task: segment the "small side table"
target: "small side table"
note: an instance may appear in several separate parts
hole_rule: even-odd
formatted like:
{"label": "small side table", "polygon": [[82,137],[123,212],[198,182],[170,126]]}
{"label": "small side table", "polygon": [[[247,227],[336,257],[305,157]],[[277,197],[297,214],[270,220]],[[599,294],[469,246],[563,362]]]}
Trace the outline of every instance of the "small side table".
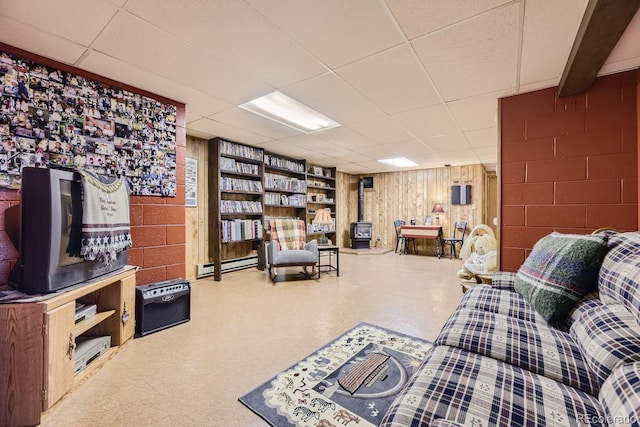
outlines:
{"label": "small side table", "polygon": [[[320,278],[321,272],[323,267],[326,268],[325,272],[336,271],[338,277],[339,275],[339,247],[334,245],[318,245],[318,278]],[[322,253],[326,253],[328,256],[328,264],[322,264],[321,261]],[[335,267],[332,262],[332,258],[335,253]]]}

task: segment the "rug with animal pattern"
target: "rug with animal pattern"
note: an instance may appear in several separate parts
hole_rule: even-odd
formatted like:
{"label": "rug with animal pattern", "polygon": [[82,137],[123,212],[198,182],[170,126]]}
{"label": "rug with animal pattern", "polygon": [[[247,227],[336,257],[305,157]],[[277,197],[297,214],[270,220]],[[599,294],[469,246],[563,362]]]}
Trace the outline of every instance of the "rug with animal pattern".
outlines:
{"label": "rug with animal pattern", "polygon": [[315,427],[364,426],[378,426],[387,409],[423,360],[433,343],[366,323],[360,323],[333,341],[239,399],[246,406],[273,426],[311,426]]}

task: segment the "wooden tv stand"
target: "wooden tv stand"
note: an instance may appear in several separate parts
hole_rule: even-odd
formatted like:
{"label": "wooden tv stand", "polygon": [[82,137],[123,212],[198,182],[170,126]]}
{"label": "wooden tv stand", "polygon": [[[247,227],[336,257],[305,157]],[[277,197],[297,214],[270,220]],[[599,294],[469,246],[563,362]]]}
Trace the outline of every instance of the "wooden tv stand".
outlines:
{"label": "wooden tv stand", "polygon": [[[26,302],[0,304],[0,426],[37,425],[41,420],[41,413],[52,407],[59,399],[95,372],[128,340],[133,336],[135,324],[135,303],[136,267],[128,266],[122,270],[75,286],[42,300]],[[74,375],[75,338],[82,336],[111,336],[111,348],[79,373]],[[75,323],[75,302],[97,305],[97,315]]]}

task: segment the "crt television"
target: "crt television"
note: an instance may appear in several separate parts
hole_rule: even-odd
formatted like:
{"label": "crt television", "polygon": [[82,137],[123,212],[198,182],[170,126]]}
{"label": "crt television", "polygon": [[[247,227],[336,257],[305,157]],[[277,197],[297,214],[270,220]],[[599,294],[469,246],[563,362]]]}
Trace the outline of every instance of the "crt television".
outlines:
{"label": "crt television", "polygon": [[109,273],[126,266],[128,259],[127,250],[120,252],[112,264],[106,265],[99,261],[89,261],[79,256],[82,232],[82,189],[80,175],[70,170],[35,168],[24,168],[22,172],[22,181],[18,236],[19,261],[11,273],[10,284],[15,288],[29,294],[41,294],[54,292]]}

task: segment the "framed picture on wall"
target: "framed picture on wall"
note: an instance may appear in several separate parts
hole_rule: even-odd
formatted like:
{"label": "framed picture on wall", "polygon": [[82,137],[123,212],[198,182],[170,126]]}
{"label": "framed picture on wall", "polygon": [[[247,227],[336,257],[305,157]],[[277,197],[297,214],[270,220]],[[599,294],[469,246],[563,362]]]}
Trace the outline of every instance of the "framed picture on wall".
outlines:
{"label": "framed picture on wall", "polygon": [[196,159],[186,158],[185,161],[185,206],[189,207],[193,207],[197,206],[197,175],[198,163]]}

